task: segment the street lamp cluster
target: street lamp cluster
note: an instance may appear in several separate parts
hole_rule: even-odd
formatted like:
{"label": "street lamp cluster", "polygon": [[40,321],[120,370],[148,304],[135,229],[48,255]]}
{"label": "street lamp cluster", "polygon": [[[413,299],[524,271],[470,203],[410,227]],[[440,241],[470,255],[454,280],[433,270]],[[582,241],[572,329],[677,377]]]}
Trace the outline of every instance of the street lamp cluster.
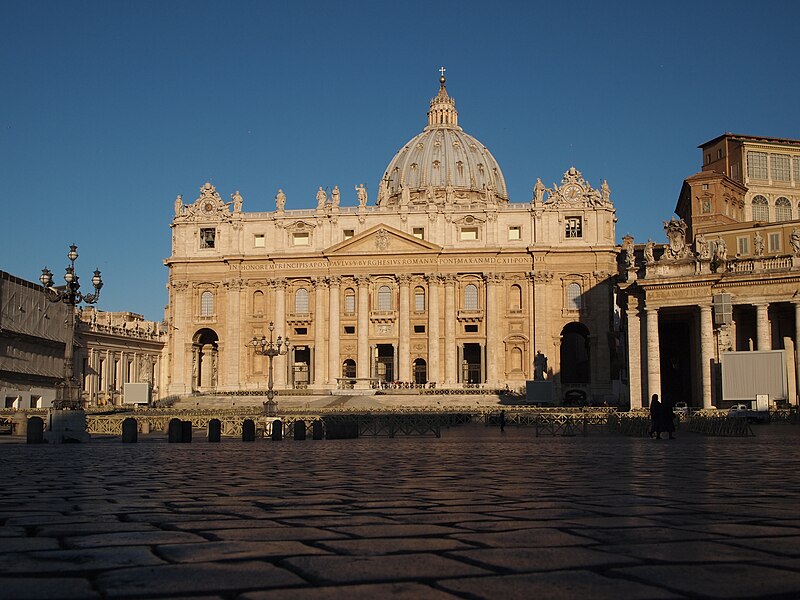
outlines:
{"label": "street lamp cluster", "polygon": [[279,335],[273,342],[274,323],[270,322],[268,327],[269,333],[269,340],[263,334],[260,339],[254,336],[248,345],[253,347],[256,355],[268,356],[268,382],[267,401],[265,404],[265,411],[268,416],[273,416],[276,414],[277,404],[274,400],[275,394],[273,390],[273,361],[274,357],[287,354],[290,348],[290,344],[288,336],[284,339]]}
{"label": "street lamp cluster", "polygon": [[66,268],[64,278],[66,285],[57,287],[53,285],[53,273],[47,268],[42,269],[42,274],[39,279],[46,291],[46,297],[52,302],[62,302],[70,307],[67,323],[67,337],[65,345],[64,378],[56,390],[56,397],[52,407],[59,410],[69,409],[82,409],[82,401],[80,397],[80,385],[74,380],[74,348],[75,326],[75,309],[82,302],[89,304],[95,304],[98,300],[103,283],[99,269],[95,270],[91,281],[94,288],[94,293],[84,294],[80,292],[79,278],[75,271],[75,262],[78,257],[77,246],[73,244],[67,256],[71,262]]}

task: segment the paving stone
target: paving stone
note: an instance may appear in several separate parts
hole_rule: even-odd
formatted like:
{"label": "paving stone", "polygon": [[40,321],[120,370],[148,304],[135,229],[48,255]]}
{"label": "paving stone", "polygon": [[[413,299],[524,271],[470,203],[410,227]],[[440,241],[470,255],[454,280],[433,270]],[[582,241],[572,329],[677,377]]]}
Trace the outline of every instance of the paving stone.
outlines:
{"label": "paving stone", "polygon": [[735,564],[720,564],[698,565],[691,564],[671,565],[650,565],[611,570],[609,574],[617,574],[658,585],[695,597],[700,596],[710,598],[753,598],[771,595],[785,595],[785,597],[795,597],[800,587],[800,572],[784,570],[742,562]]}
{"label": "paving stone", "polygon": [[554,529],[542,528],[525,528],[527,529],[499,532],[483,533],[458,533],[452,535],[455,539],[493,547],[543,547],[584,545],[594,543],[593,540]]}
{"label": "paving stone", "polygon": [[6,553],[15,552],[27,552],[37,550],[55,550],[61,547],[58,540],[54,538],[30,537],[15,537],[13,538],[2,538],[0,545],[0,552]]}
{"label": "paving stone", "polygon": [[662,526],[657,527],[609,528],[567,528],[574,534],[583,536],[604,544],[651,543],[696,540],[721,539],[720,535],[704,532]]}
{"label": "paving stone", "polygon": [[248,529],[282,527],[288,526],[275,521],[266,519],[243,519],[239,518],[221,519],[197,520],[196,516],[191,521],[178,522],[174,523],[162,523],[162,526],[168,526],[175,529],[189,531],[209,531],[219,529]]}
{"label": "paving stone", "polygon": [[219,592],[231,592],[294,586],[305,583],[302,579],[290,572],[265,562],[238,562],[234,563],[199,563],[136,568],[114,571],[100,575],[97,579],[97,586],[103,594],[115,597],[140,597],[155,594],[172,597],[179,594],[206,593],[210,591]]}
{"label": "paving stone", "polygon": [[[404,600],[454,600],[459,597],[416,583],[402,582],[400,583],[352,585],[295,589],[290,590],[290,596],[292,600],[340,600],[344,598],[348,600],[372,600],[381,599]],[[285,600],[289,594],[284,590],[249,592],[241,596],[237,600]]]}
{"label": "paving stone", "polygon": [[346,527],[337,527],[333,529],[337,532],[351,536],[360,537],[390,537],[413,536],[419,537],[430,536],[442,536],[450,534],[464,532],[458,528],[441,526],[439,525],[396,524],[394,525],[365,525]]}
{"label": "paving stone", "polygon": [[335,539],[347,537],[341,533],[310,527],[267,527],[263,528],[243,529],[221,529],[204,532],[214,540],[243,541],[306,540],[316,540]]}
{"label": "paving stone", "polygon": [[66,548],[89,548],[123,546],[139,546],[163,544],[192,543],[206,542],[206,538],[187,532],[165,531],[147,531],[143,532],[118,532],[106,534],[66,537],[63,542]]}
{"label": "paving stone", "polygon": [[167,545],[159,545],[154,552],[170,562],[210,562],[222,560],[234,560],[279,557],[286,557],[302,555],[329,554],[326,550],[295,541],[243,542],[220,542],[213,542]]}
{"label": "paving stone", "polygon": [[490,548],[448,552],[447,556],[469,562],[489,569],[516,572],[525,572],[607,567],[637,564],[641,562],[633,557],[587,548],[559,547],[557,548]]}
{"label": "paving stone", "polygon": [[44,598],[50,598],[62,600],[87,600],[100,598],[99,594],[93,590],[89,581],[85,579],[58,577],[24,577],[18,578],[0,577],[0,596],[5,600],[40,600]]}
{"label": "paving stone", "polygon": [[475,546],[449,538],[408,537],[410,538],[377,538],[330,540],[320,541],[319,545],[340,554],[359,555],[364,556],[416,552],[435,552],[471,548]]}
{"label": "paving stone", "polygon": [[618,600],[622,598],[629,600],[653,600],[683,597],[652,586],[624,580],[605,577],[588,571],[571,570],[553,572],[524,574],[440,581],[437,586],[453,593],[468,594],[470,598],[514,600],[571,600],[582,598]]}
{"label": "paving stone", "polygon": [[700,562],[740,562],[746,556],[748,561],[770,561],[774,556],[755,550],[745,551],[735,545],[712,541],[685,541],[653,544],[603,545],[603,549],[609,552],[633,556],[645,560],[685,563]]}
{"label": "paving stone", "polygon": [[68,523],[40,526],[35,528],[35,535],[45,537],[62,537],[78,535],[87,535],[111,533],[126,532],[147,532],[158,531],[158,528],[148,524],[142,523],[104,522],[93,522],[73,523]]}
{"label": "paving stone", "polygon": [[740,538],[729,540],[728,543],[732,545],[750,548],[768,553],[793,557],[800,557],[800,536],[782,536],[770,538]]}
{"label": "paving stone", "polygon": [[295,557],[287,559],[281,563],[300,573],[314,583],[351,583],[373,581],[387,581],[420,580],[490,574],[486,570],[432,554],[400,554],[396,555],[356,557],[352,556],[329,556]]}
{"label": "paving stone", "polygon": [[0,554],[0,573],[62,574],[72,572],[80,573],[127,567],[160,564],[164,562],[155,556],[148,548],[136,547],[121,547],[111,552],[106,548],[91,548],[87,549],[39,551],[11,554]]}

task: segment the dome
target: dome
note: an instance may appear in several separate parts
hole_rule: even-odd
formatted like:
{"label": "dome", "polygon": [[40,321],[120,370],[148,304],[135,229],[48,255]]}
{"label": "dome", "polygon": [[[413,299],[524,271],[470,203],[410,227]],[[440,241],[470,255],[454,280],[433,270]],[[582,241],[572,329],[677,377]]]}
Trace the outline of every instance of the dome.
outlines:
{"label": "dome", "polygon": [[431,100],[427,127],[403,146],[390,162],[381,181],[378,194],[378,205],[387,205],[425,203],[497,201],[508,202],[508,197],[504,177],[496,160],[485,146],[458,126],[458,116],[453,99],[447,95],[444,76],[441,76],[439,93]]}

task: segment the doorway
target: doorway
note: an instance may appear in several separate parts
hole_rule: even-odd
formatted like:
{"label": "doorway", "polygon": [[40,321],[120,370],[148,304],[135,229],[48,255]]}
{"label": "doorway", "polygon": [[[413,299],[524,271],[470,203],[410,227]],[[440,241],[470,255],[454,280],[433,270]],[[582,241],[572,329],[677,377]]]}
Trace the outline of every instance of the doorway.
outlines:
{"label": "doorway", "polygon": [[395,381],[394,358],[394,348],[393,344],[377,344],[376,377],[383,382],[391,382]]}

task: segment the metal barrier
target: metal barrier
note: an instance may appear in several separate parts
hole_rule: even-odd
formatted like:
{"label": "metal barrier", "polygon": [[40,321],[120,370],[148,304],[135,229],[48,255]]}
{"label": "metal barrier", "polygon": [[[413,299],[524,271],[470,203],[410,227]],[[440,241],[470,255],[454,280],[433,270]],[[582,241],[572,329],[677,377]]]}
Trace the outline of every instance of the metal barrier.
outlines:
{"label": "metal barrier", "polygon": [[707,435],[729,437],[750,437],[755,435],[746,416],[730,416],[725,413],[717,415],[694,415],[688,421],[688,430],[694,432]]}

